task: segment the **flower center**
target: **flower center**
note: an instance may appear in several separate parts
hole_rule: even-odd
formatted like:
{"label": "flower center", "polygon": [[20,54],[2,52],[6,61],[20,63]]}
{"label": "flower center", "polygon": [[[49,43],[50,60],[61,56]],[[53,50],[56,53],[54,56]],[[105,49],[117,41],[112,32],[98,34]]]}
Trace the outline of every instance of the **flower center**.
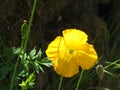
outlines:
{"label": "flower center", "polygon": [[74,50],[73,49],[69,49],[69,53],[72,54]]}

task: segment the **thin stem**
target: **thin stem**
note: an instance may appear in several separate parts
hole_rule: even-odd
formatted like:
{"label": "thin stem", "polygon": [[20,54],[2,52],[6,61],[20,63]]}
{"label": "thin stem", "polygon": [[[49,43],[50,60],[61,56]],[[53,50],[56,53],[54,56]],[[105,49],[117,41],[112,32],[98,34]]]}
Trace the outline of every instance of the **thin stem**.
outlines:
{"label": "thin stem", "polygon": [[82,69],[78,82],[75,90],[78,90],[79,88],[80,83],[83,75],[84,70]]}
{"label": "thin stem", "polygon": [[[27,43],[28,43],[29,35],[31,27],[34,14],[36,6],[37,0],[34,0],[33,9],[32,10],[30,19],[28,27],[27,32],[26,38],[24,46],[24,51],[26,51]],[[17,58],[17,62],[16,62],[14,70],[11,81],[10,90],[14,89],[13,88],[15,77],[18,64],[19,60],[20,53]],[[21,50],[23,47],[22,46],[24,42],[22,39],[21,48],[20,46]]]}
{"label": "thin stem", "polygon": [[113,65],[114,64],[120,61],[120,59],[117,60],[104,67],[104,69],[106,69]]}
{"label": "thin stem", "polygon": [[19,54],[18,55],[16,63],[14,69],[12,77],[10,86],[10,90],[14,89],[13,88],[15,77],[17,68],[19,61],[20,57],[19,59],[20,56],[21,50],[22,52],[24,40],[22,40],[22,41]]}
{"label": "thin stem", "polygon": [[26,52],[27,42],[28,44],[29,35],[32,23],[33,19],[33,18],[35,11],[37,0],[34,0],[33,9],[32,7],[31,17],[30,18],[28,27],[27,32],[26,38],[25,42],[24,49]]}
{"label": "thin stem", "polygon": [[17,61],[15,65],[12,77],[10,86],[10,90],[13,90],[13,86],[15,77],[18,64],[19,60],[19,55],[17,58]]}
{"label": "thin stem", "polygon": [[59,87],[58,85],[58,90],[61,90],[62,83],[63,79],[62,75],[60,78]]}

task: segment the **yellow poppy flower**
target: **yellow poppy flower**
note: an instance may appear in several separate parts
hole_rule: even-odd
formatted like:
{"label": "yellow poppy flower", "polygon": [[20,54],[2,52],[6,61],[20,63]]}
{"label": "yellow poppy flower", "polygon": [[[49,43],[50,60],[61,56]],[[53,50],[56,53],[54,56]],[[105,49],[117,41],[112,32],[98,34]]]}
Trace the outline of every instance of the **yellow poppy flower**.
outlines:
{"label": "yellow poppy flower", "polygon": [[54,69],[57,73],[58,74],[65,77],[71,77],[78,73],[79,71],[79,65],[83,70],[87,70],[91,68],[96,62],[98,58],[97,54],[93,46],[93,45],[87,43],[87,35],[82,31],[74,29],[67,29],[63,31],[63,37],[61,36],[56,37],[56,39],[49,44],[47,49],[46,52],[47,57],[51,60],[52,60],[52,64]]}

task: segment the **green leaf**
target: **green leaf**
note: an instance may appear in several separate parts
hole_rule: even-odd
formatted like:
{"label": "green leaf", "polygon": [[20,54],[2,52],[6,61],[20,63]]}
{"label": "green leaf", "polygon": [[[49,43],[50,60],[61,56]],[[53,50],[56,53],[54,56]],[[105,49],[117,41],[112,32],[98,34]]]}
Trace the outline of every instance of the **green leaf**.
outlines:
{"label": "green leaf", "polygon": [[25,53],[21,53],[20,56],[22,65],[26,60],[27,58],[27,54]]}
{"label": "green leaf", "polygon": [[119,69],[120,68],[120,64],[115,64],[114,68],[117,69]]}
{"label": "green leaf", "polygon": [[18,76],[24,77],[28,76],[29,72],[23,69],[19,74]]}
{"label": "green leaf", "polygon": [[116,78],[117,78],[117,76],[113,74],[106,70],[104,70],[104,72]]}
{"label": "green leaf", "polygon": [[22,83],[18,85],[22,87],[22,90],[27,90],[34,87],[35,83],[34,84],[35,78],[35,73],[33,71],[33,73],[29,75],[25,81],[22,81]]}
{"label": "green leaf", "polygon": [[52,63],[49,59],[45,58],[41,60],[40,63],[40,64],[45,66],[50,67],[52,66]]}
{"label": "green leaf", "polygon": [[28,59],[33,60],[35,59],[36,49],[34,48],[35,49],[31,50],[30,55],[29,53]]}
{"label": "green leaf", "polygon": [[26,86],[26,84],[23,80],[21,84],[18,85],[21,86],[23,88],[27,87]]}
{"label": "green leaf", "polygon": [[39,64],[36,62],[34,62],[33,65],[34,68],[37,73],[39,73]]}
{"label": "green leaf", "polygon": [[[7,66],[2,66],[0,69],[0,80],[1,80],[5,79],[8,74],[13,68],[14,67],[10,66],[6,65]],[[14,65],[13,64],[13,66],[14,66]]]}
{"label": "green leaf", "polygon": [[13,54],[19,54],[21,50],[21,48],[13,48]]}
{"label": "green leaf", "polygon": [[31,83],[28,83],[29,88],[33,88],[35,84],[34,82],[29,82]]}
{"label": "green leaf", "polygon": [[35,73],[33,71],[33,73],[29,75],[29,76],[25,82],[25,83],[29,83],[34,81],[35,79]]}
{"label": "green leaf", "polygon": [[24,67],[26,71],[29,71],[29,65],[30,63],[27,59],[24,64]]}
{"label": "green leaf", "polygon": [[5,48],[2,55],[4,58],[5,56],[7,60],[12,60],[14,56],[14,48]]}
{"label": "green leaf", "polygon": [[44,73],[44,72],[43,68],[39,65],[39,69]]}
{"label": "green leaf", "polygon": [[23,70],[19,73],[18,77],[19,76],[25,77],[26,76],[25,73],[26,73],[25,70]]}
{"label": "green leaf", "polygon": [[37,58],[35,59],[40,59],[42,55],[42,53],[41,49],[40,49],[35,57]]}

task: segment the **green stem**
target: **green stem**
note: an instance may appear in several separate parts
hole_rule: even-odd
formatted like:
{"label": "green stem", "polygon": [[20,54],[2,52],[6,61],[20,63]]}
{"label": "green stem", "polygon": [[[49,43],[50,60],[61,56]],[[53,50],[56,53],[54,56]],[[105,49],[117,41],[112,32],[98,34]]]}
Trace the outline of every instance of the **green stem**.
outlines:
{"label": "green stem", "polygon": [[34,0],[33,9],[32,7],[31,17],[30,18],[28,27],[27,31],[26,38],[24,46],[24,50],[26,51],[26,49],[29,37],[31,27],[33,19],[33,18],[35,11],[37,0]]}
{"label": "green stem", "polygon": [[14,69],[12,77],[10,86],[10,90],[14,89],[13,88],[15,77],[18,64],[21,51],[22,51],[23,47],[24,40],[22,40],[22,41],[19,54],[18,55],[16,63]]}
{"label": "green stem", "polygon": [[120,61],[120,59],[117,60],[104,67],[104,69],[106,69],[113,65],[114,64]]}
{"label": "green stem", "polygon": [[82,69],[78,82],[75,90],[78,90],[79,88],[80,83],[83,75],[84,70]]}
{"label": "green stem", "polygon": [[62,75],[60,78],[59,87],[58,85],[58,90],[61,90],[62,83],[63,79]]}
{"label": "green stem", "polygon": [[15,78],[17,68],[19,60],[19,55],[17,58],[17,61],[15,65],[12,77],[10,86],[10,90],[13,90],[13,86]]}
{"label": "green stem", "polygon": [[[26,51],[27,43],[28,43],[29,35],[31,27],[34,14],[36,6],[37,0],[34,0],[33,9],[32,10],[30,19],[28,27],[27,32],[26,38],[24,46],[24,51]],[[17,58],[17,59],[13,73],[10,86],[10,90],[14,89],[13,88],[15,77],[18,64],[19,60],[20,53]],[[24,42],[22,39],[21,47],[20,47],[22,51],[23,46],[22,46]]]}

